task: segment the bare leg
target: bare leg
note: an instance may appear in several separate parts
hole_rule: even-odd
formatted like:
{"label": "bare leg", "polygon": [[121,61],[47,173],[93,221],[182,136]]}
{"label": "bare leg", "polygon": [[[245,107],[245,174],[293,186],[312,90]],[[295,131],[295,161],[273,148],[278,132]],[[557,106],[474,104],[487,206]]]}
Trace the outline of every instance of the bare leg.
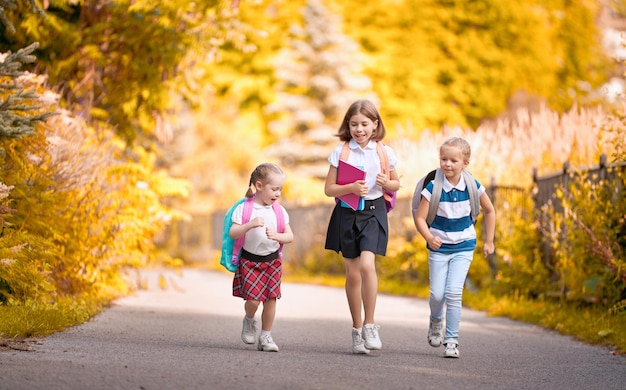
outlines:
{"label": "bare leg", "polygon": [[247,300],[244,305],[245,313],[248,318],[254,318],[255,315],[257,310],[260,303],[260,301],[256,300]]}
{"label": "bare leg", "polygon": [[353,323],[353,327],[357,329],[363,327],[362,310],[362,289],[360,265],[360,259],[358,256],[357,258],[351,259],[344,258],[346,270],[346,277],[345,288],[349,307]]}
{"label": "bare leg", "polygon": [[364,324],[374,324],[374,315],[377,297],[378,287],[378,283],[375,265],[375,253],[368,251],[363,251],[359,258],[362,287],[362,298],[365,315]]}
{"label": "bare leg", "polygon": [[263,302],[262,321],[262,330],[267,331],[271,331],[276,311],[276,299],[274,298]]}

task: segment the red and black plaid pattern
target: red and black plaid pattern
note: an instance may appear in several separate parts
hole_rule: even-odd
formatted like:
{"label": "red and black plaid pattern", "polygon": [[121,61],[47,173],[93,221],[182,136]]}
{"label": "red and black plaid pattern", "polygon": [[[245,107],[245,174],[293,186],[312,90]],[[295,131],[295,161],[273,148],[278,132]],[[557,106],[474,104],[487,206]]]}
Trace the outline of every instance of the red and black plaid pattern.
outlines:
{"label": "red and black plaid pattern", "polygon": [[246,300],[254,300],[265,301],[273,298],[277,299],[281,297],[282,262],[280,258],[272,261],[259,263],[246,260],[242,258],[240,263],[235,272],[233,283],[233,296],[240,297]]}

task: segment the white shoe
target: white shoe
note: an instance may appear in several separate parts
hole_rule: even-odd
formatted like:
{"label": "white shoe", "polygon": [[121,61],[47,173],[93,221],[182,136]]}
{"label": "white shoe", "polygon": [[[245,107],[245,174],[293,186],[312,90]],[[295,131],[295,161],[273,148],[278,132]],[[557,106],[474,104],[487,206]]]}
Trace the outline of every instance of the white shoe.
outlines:
{"label": "white shoe", "polygon": [[364,345],[366,349],[371,350],[378,350],[382,348],[382,343],[379,336],[379,330],[380,326],[376,324],[365,324],[363,327],[362,336],[364,340]]}
{"label": "white shoe", "polygon": [[355,328],[352,328],[352,353],[357,354],[368,354],[369,350],[365,348],[364,342],[361,331]]}
{"label": "white shoe", "polygon": [[278,346],[275,343],[272,338],[270,334],[262,334],[259,338],[257,346],[258,351],[273,352],[278,352],[279,350]]}
{"label": "white shoe", "polygon": [[428,340],[429,344],[433,347],[438,347],[442,345],[443,341],[443,320],[435,321],[431,319],[429,325]]}
{"label": "white shoe", "polygon": [[253,344],[256,342],[257,332],[257,321],[254,319],[249,321],[244,315],[241,337],[243,342],[247,344]]}
{"label": "white shoe", "polygon": [[444,357],[447,358],[459,358],[459,354],[458,343],[456,340],[445,340],[444,345],[445,343]]}

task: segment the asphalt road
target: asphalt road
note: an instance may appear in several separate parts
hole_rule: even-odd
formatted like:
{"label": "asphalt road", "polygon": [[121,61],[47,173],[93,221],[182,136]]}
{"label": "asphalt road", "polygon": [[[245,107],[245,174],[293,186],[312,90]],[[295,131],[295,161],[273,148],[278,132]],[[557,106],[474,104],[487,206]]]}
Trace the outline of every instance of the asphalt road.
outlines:
{"label": "asphalt road", "polygon": [[6,350],[0,352],[0,389],[90,390],[107,389],[259,389],[532,389],[626,389],[626,357],[611,355],[607,349],[588,345],[539,327],[502,318],[488,317],[480,312],[465,309],[461,320],[460,359],[443,359],[443,349],[430,347],[427,342],[428,310],[427,301],[379,294],[377,313],[383,350],[367,355],[352,355],[349,314],[343,289],[288,283],[283,283],[283,298],[278,301],[278,311],[272,334],[281,351],[277,353],[259,352],[254,345],[243,344],[240,338],[243,300],[230,296],[232,274],[186,269],[181,276],[166,274],[178,286],[164,291],[156,287],[155,276],[149,272],[149,289],[120,300],[89,322],[30,344],[30,351]]}

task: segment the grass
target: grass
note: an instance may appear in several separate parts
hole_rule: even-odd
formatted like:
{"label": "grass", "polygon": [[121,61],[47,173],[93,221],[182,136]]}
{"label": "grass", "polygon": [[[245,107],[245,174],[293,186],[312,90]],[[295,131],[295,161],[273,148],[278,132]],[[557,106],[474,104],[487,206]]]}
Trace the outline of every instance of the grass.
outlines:
{"label": "grass", "polygon": [[489,315],[506,317],[516,320],[535,324],[575,338],[581,341],[594,345],[600,345],[608,348],[612,354],[626,354],[626,310],[622,307],[613,310],[583,303],[540,299],[529,299],[525,297],[494,297],[486,292],[464,293],[464,304],[469,307],[487,312]]}
{"label": "grass", "polygon": [[63,298],[53,304],[48,304],[31,301],[21,305],[0,305],[0,349],[28,349],[25,339],[50,335],[87,321],[97,314],[110,303],[110,299],[97,299],[86,297],[79,298]]}

